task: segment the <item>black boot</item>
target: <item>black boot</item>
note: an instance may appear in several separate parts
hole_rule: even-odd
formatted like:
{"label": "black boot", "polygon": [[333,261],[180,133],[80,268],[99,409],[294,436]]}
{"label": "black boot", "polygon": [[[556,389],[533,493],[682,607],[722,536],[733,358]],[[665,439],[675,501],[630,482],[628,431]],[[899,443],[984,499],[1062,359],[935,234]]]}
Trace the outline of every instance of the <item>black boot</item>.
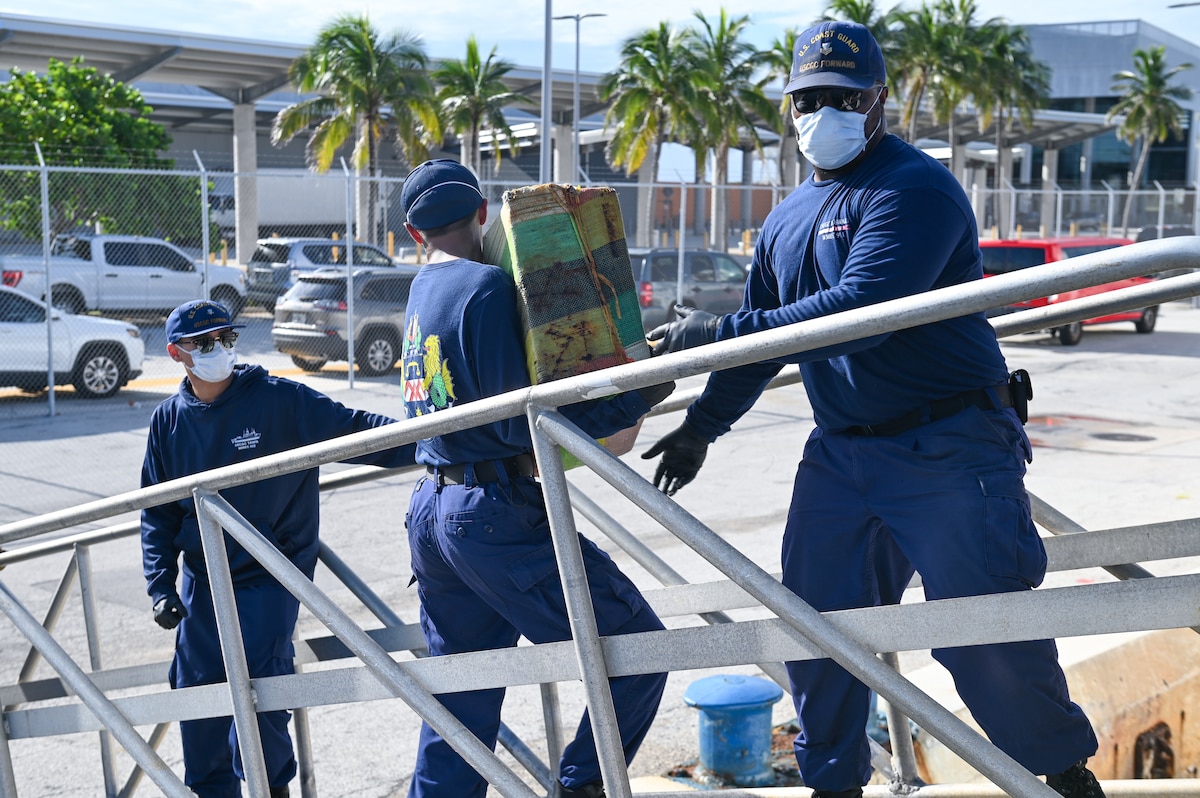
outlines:
{"label": "black boot", "polygon": [[271,786],[269,792],[270,798],[290,798],[290,791],[287,785],[281,786]]}
{"label": "black boot", "polygon": [[862,798],[863,792],[861,788],[852,788],[852,789],[840,791],[818,790],[814,790],[813,794],[813,798]]}
{"label": "black boot", "polygon": [[1092,772],[1086,768],[1086,760],[1081,760],[1066,770],[1058,774],[1047,776],[1047,784],[1065,798],[1105,798],[1104,794],[1099,783]]}

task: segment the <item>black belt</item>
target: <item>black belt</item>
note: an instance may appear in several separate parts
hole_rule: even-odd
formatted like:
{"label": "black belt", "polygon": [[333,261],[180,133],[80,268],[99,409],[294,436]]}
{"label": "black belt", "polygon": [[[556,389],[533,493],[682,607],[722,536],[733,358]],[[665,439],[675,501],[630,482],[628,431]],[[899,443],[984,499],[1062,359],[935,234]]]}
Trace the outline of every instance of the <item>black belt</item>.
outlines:
{"label": "black belt", "polygon": [[844,430],[849,435],[884,437],[897,435],[928,423],[953,416],[969,407],[977,407],[984,410],[998,409],[992,397],[992,390],[998,396],[1001,409],[1014,406],[1013,398],[1009,383],[1004,383],[989,389],[976,389],[931,402],[924,407],[914,409],[895,419],[878,424],[854,426]]}
{"label": "black belt", "polygon": [[[536,472],[536,466],[533,456],[528,453],[493,461],[482,461],[470,465],[474,473],[474,483],[486,483],[502,481],[503,478],[532,477]],[[427,474],[436,480],[439,485],[465,485],[468,464],[456,464],[442,466],[427,466]]]}

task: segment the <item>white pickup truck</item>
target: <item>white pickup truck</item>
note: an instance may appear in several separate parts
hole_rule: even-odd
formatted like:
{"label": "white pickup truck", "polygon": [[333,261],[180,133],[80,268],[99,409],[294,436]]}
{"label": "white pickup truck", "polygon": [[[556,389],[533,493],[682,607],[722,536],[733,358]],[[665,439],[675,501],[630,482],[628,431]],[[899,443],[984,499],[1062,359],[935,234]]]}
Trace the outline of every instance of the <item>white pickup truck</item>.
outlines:
{"label": "white pickup truck", "polygon": [[[52,241],[50,267],[53,305],[75,315],[92,310],[104,312],[167,312],[188,300],[205,297],[205,265],[194,261],[178,248],[163,240],[138,236],[63,234]],[[32,255],[0,255],[0,268],[3,284],[45,301],[46,295],[45,259]],[[244,306],[246,299],[244,272],[240,268],[210,264],[207,269],[211,285],[207,296],[226,305],[235,317]]]}

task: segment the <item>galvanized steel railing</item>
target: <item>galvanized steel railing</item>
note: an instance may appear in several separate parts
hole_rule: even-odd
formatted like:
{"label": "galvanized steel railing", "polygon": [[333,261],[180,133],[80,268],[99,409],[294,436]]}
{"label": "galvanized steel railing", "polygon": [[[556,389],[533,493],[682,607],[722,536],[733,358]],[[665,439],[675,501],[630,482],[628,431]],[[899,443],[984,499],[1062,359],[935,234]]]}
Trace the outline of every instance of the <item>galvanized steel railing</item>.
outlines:
{"label": "galvanized steel railing", "polygon": [[[252,798],[267,795],[254,711],[330,702],[377,692],[401,697],[444,736],[504,795],[535,795],[528,785],[475,739],[433,697],[433,693],[583,678],[607,791],[614,798],[631,796],[607,684],[610,675],[831,656],[1011,795],[1052,796],[1051,790],[884,663],[873,652],[1194,625],[1198,575],[819,614],[564,419],[554,407],[688,376],[849,341],[1054,293],[1166,270],[1200,268],[1200,238],[1176,238],[1140,244],[884,303],[690,351],[533,387],[415,419],[0,526],[0,544],[192,496],[198,505],[214,594],[229,683],[147,697],[108,699],[0,582],[0,606],[84,704],[10,711],[8,736],[36,736],[34,725],[109,730],[168,796],[188,793],[132,726],[231,710],[249,755],[247,782]],[[223,488],[381,450],[523,413],[530,417],[575,642],[399,663],[306,579],[217,494]],[[687,594],[685,611],[715,621],[744,598],[775,611],[777,619],[599,639],[579,553],[568,489],[555,446],[565,447],[730,577],[733,582],[675,588],[672,602]],[[368,668],[253,680],[247,679],[227,568],[222,567],[222,527],[252,553],[328,627]],[[999,335],[1034,330],[1121,309],[1137,308],[1200,294],[1200,274],[1192,274],[994,320]],[[1072,561],[1119,567],[1091,544],[1107,533],[1146,560],[1159,555],[1168,537],[1170,557],[1197,554],[1195,525],[1181,522],[1153,540],[1140,534],[1132,547],[1120,530],[1048,540],[1047,550],[1070,550]],[[7,741],[0,738],[0,798],[16,795]],[[911,787],[915,770],[901,752],[896,771],[897,786]],[[998,628],[987,622],[1002,615],[1022,623]],[[678,579],[641,552],[667,582]],[[118,533],[112,528],[92,533],[97,541]],[[922,787],[921,795],[948,794],[939,787]],[[27,558],[34,553],[17,551],[2,558]],[[954,795],[989,794],[971,787]]]}

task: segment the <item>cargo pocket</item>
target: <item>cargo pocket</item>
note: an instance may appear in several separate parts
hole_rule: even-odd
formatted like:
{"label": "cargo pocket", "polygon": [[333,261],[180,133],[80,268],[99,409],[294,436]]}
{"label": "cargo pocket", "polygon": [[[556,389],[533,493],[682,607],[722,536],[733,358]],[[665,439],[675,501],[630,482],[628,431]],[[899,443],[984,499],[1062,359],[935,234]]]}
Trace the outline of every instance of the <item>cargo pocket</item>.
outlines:
{"label": "cargo pocket", "polygon": [[1047,560],[1044,547],[1030,516],[1028,496],[1019,476],[1006,474],[978,474],[979,484],[983,494],[985,521],[985,551],[988,573],[993,576],[1018,580],[1031,587],[1036,587],[1044,578]]}
{"label": "cargo pocket", "polygon": [[509,575],[515,587],[522,592],[526,592],[552,575],[558,586],[557,563],[552,542],[547,541],[544,545],[539,546],[521,557],[513,563],[509,570]]}

